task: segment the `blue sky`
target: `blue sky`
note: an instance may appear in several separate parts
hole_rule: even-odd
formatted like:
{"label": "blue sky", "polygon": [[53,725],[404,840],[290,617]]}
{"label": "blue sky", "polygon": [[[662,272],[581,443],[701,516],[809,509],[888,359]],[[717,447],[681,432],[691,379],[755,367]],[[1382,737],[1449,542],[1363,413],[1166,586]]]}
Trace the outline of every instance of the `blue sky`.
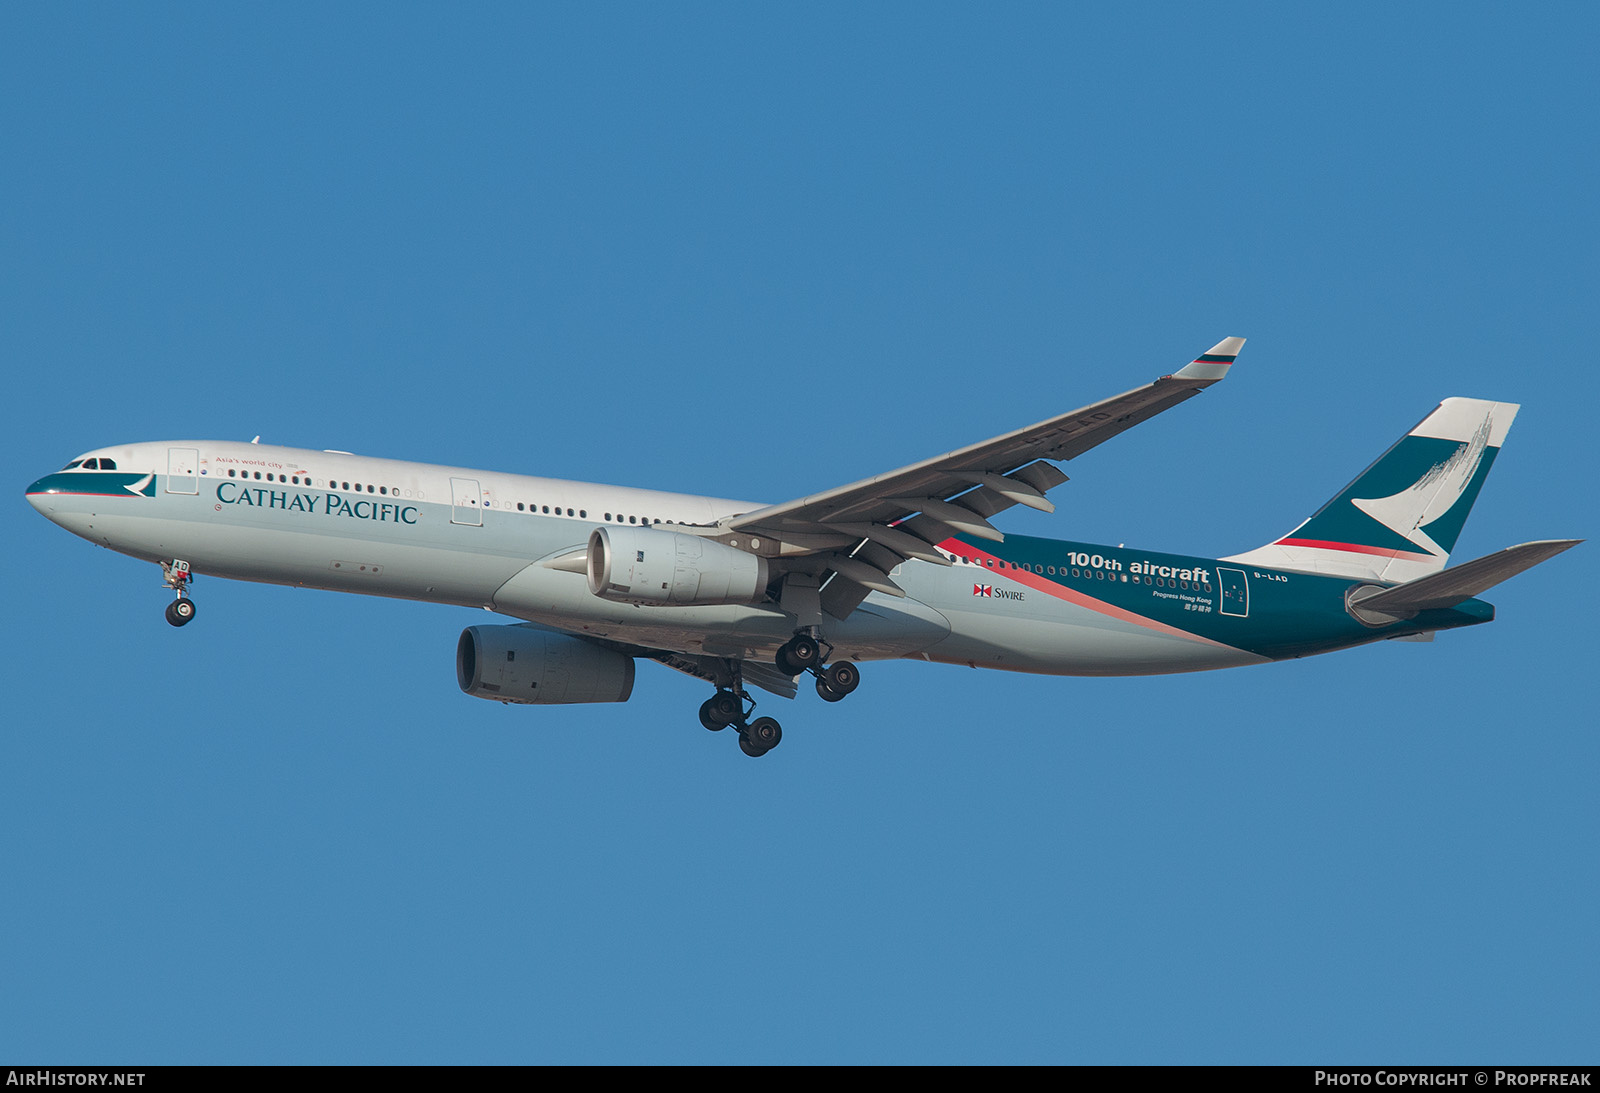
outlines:
{"label": "blue sky", "polygon": [[46,1062],[1592,1062],[1599,976],[1592,543],[1496,589],[1493,626],[1263,668],[1150,679],[1033,678],[900,663],[872,666],[848,703],[764,702],[786,725],[783,748],[756,762],[695,722],[705,685],[647,665],[627,706],[513,710],[460,695],[451,664],[456,634],[482,612],[201,579],[197,623],[170,629],[156,570],[65,535],[23,503],[23,486],[87,448],[135,439],[230,437],[776,502],[889,469],[1149,381],[1229,334],[1251,339],[1227,383],[1070,464],[1056,514],[1006,513],[1007,530],[1216,556],[1286,532],[1449,394],[1524,405],[1457,551],[1465,559],[1525,540],[1595,534],[1596,77],[1590,48],[1600,20],[1589,6],[1010,5],[644,5],[8,6],[0,16],[0,352],[13,379],[0,438],[14,493],[0,526],[11,560],[0,787],[0,1058]]}

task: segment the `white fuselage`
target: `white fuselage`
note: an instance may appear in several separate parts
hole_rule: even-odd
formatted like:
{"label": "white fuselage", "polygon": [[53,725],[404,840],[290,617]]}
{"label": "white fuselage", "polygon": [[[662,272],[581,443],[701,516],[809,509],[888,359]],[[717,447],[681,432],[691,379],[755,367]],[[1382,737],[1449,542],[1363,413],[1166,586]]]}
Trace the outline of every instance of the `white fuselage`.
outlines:
{"label": "white fuselage", "polygon": [[[549,563],[583,550],[596,526],[702,525],[762,507],[756,503],[248,443],[175,441],[106,447],[81,457],[110,460],[117,470],[68,471],[43,479],[28,500],[50,519],[85,539],[151,562],[185,559],[196,574],[480,607],[568,632],[673,653],[767,660],[795,632],[796,618],[774,603],[713,606],[641,606],[592,595],[583,572]],[[1092,597],[1043,594],[1032,577],[953,540],[941,546],[956,565],[909,561],[891,574],[908,595],[903,600],[874,592],[845,620],[830,620],[827,635],[838,656],[864,660],[906,657],[1032,672],[1109,675],[1202,670],[1270,659],[1231,645],[1098,607]],[[82,484],[102,478],[108,484],[98,491]],[[992,592],[977,596],[978,580]]]}

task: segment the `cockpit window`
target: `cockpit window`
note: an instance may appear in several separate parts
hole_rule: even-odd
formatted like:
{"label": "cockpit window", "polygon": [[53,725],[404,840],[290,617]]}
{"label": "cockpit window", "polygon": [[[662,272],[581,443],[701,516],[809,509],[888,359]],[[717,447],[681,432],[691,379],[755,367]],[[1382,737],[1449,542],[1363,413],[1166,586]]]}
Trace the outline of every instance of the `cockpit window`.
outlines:
{"label": "cockpit window", "polygon": [[98,459],[86,459],[82,465],[82,469],[99,469],[99,463]]}
{"label": "cockpit window", "polygon": [[102,457],[100,460],[100,470],[116,470],[116,465],[115,461],[109,458]]}
{"label": "cockpit window", "polygon": [[70,462],[62,468],[64,471],[79,468],[84,461],[81,458]]}

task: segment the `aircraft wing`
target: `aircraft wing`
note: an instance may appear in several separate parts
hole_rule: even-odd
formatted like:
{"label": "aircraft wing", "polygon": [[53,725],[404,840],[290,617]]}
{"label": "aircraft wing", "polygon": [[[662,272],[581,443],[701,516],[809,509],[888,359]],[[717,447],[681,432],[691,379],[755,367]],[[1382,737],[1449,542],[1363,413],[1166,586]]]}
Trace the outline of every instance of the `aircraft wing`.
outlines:
{"label": "aircraft wing", "polygon": [[837,617],[847,617],[871,590],[903,596],[888,573],[910,557],[949,565],[935,545],[960,532],[1000,542],[1003,537],[987,519],[1017,503],[1053,512],[1045,493],[1068,479],[1051,461],[1067,461],[1221,381],[1243,345],[1244,338],[1228,337],[1178,371],[1144,386],[1018,430],[883,474],[810,496],[735,516],[718,524],[715,537],[738,545],[737,536],[766,540],[747,544],[759,553],[782,560],[785,570],[814,572],[824,583],[823,607]]}

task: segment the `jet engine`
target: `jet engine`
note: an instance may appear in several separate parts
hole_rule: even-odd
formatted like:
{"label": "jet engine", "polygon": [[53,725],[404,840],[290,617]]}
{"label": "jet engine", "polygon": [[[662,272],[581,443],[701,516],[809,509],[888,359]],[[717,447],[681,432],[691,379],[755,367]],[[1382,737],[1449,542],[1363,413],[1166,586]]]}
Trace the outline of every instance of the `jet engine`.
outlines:
{"label": "jet engine", "polygon": [[588,545],[588,587],[594,595],[611,601],[655,605],[709,605],[754,603],[763,597],[768,580],[767,560],[714,541],[691,535],[648,528],[602,526],[592,531]]}
{"label": "jet engine", "polygon": [[468,695],[507,703],[556,704],[624,702],[632,695],[636,665],[631,657],[577,638],[517,625],[471,626],[463,631],[458,642],[456,664],[459,686]]}

